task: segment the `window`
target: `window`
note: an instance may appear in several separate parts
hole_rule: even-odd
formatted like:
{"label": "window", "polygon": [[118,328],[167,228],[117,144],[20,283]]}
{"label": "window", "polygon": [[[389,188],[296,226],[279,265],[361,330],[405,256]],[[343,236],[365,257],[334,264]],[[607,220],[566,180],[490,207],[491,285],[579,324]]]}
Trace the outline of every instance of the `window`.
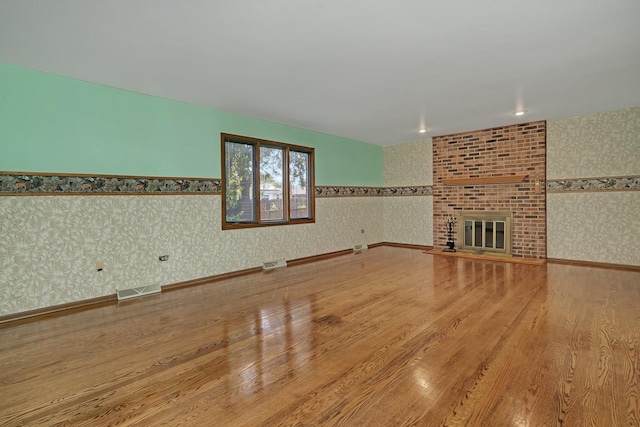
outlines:
{"label": "window", "polygon": [[311,148],[228,134],[221,134],[222,160],[223,176],[222,180],[223,202],[223,229],[227,229],[314,222],[314,149]]}

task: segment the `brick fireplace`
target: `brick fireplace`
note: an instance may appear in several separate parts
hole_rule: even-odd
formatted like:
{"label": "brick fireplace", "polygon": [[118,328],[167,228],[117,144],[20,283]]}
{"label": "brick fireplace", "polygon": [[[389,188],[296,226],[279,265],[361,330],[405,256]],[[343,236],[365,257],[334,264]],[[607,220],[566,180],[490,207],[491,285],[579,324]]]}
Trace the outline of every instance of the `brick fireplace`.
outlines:
{"label": "brick fireplace", "polygon": [[546,196],[545,187],[546,165],[546,121],[534,122],[443,136],[433,137],[433,174],[434,248],[446,248],[447,236],[446,218],[457,217],[460,211],[504,211],[512,213],[511,234],[511,253],[514,258],[546,259]]}

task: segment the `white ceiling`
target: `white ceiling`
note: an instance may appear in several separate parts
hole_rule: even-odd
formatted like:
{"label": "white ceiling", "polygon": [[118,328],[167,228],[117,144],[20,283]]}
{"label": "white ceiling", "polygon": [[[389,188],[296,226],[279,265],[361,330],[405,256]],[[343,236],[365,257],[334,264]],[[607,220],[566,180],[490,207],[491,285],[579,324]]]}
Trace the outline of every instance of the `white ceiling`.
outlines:
{"label": "white ceiling", "polygon": [[[636,0],[456,0],[397,0],[391,1],[349,0],[0,0],[0,62],[6,63],[349,138],[383,146],[425,138],[416,132],[422,126],[429,127],[426,137],[535,120],[565,117],[640,105],[640,1]],[[511,114],[520,107],[529,111],[523,118]]]}

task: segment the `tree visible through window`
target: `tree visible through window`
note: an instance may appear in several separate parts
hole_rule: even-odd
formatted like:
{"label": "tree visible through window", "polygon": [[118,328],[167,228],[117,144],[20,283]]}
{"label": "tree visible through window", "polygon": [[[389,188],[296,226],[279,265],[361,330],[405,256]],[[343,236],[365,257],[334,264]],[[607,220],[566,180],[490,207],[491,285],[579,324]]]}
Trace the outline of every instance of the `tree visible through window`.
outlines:
{"label": "tree visible through window", "polygon": [[311,148],[222,133],[223,193],[223,229],[259,226],[314,222],[313,176],[313,149]]}

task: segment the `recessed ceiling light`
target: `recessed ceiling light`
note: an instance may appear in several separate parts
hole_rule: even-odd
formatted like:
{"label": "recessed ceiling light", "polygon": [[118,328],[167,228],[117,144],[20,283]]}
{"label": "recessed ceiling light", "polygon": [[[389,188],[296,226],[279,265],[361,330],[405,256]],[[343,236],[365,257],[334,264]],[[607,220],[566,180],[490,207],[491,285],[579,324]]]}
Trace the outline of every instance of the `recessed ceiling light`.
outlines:
{"label": "recessed ceiling light", "polygon": [[521,116],[525,114],[526,112],[526,110],[519,110],[521,111],[516,111],[514,114],[514,115],[519,116]]}
{"label": "recessed ceiling light", "polygon": [[426,129],[421,129],[420,128],[419,133],[425,133],[426,131]]}

